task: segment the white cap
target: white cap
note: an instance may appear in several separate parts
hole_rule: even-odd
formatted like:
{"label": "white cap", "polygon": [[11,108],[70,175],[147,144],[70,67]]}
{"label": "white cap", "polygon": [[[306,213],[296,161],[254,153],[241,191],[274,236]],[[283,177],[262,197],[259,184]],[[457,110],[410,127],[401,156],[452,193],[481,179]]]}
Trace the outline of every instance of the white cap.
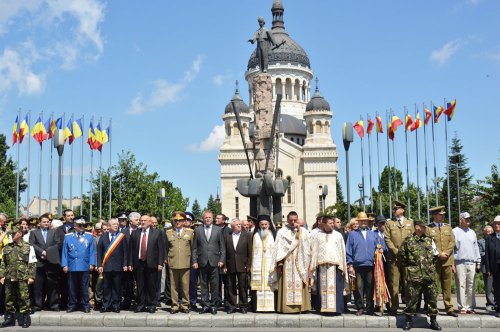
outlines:
{"label": "white cap", "polygon": [[471,218],[471,215],[467,212],[464,212],[460,213],[460,218],[467,219],[467,218]]}
{"label": "white cap", "polygon": [[497,215],[494,219],[493,223],[494,222],[500,222],[500,215]]}

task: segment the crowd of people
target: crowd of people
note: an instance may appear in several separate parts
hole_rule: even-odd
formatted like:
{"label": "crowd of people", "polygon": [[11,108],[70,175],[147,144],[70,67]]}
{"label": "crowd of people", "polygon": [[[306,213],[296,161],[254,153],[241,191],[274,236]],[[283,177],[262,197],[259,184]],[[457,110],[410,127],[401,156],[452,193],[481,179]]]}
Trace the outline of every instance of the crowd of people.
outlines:
{"label": "crowd of people", "polygon": [[[500,215],[484,229],[484,237],[479,240],[471,227],[471,216],[466,211],[460,214],[459,226],[454,228],[444,222],[445,211],[443,206],[430,209],[431,224],[404,217],[405,204],[395,200],[393,207],[394,217],[388,220],[382,216],[374,217],[361,212],[344,226],[339,218],[332,216],[319,216],[311,230],[295,211],[289,213],[283,226],[274,224],[268,215],[229,220],[225,215],[204,211],[201,220],[195,220],[193,213],[176,211],[170,220],[159,223],[155,216],[136,212],[122,213],[107,221],[101,219],[93,226],[82,216],[75,217],[72,209],[65,210],[61,219],[53,219],[50,213],[10,221],[7,215],[0,213],[0,310],[6,315],[1,327],[14,326],[16,317],[22,327],[30,327],[30,313],[43,310],[119,312],[123,310],[154,313],[163,302],[169,306],[171,314],[191,312],[216,314],[222,308],[228,313],[266,312],[295,313],[314,311],[323,314],[338,315],[349,312],[348,303],[353,303],[356,315],[404,314],[407,318],[403,329],[410,330],[423,297],[432,330],[442,329],[437,322],[437,285],[441,289],[447,315],[475,314],[475,273],[482,273],[485,282],[487,306],[500,318],[500,242]],[[452,277],[456,285],[458,314],[451,299]]]}

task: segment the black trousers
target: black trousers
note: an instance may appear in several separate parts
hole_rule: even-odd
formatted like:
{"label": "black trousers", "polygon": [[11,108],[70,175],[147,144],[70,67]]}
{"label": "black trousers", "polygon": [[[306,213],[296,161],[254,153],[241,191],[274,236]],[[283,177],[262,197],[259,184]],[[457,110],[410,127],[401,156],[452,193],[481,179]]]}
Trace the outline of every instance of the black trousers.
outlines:
{"label": "black trousers", "polygon": [[113,310],[120,309],[121,297],[121,291],[122,279],[123,271],[110,271],[103,273],[103,308]]}
{"label": "black trousers", "polygon": [[[229,306],[225,305],[230,309],[240,307],[238,308],[247,308],[248,304],[248,299],[246,289],[246,280],[247,272],[237,272],[235,273],[227,273],[228,287],[228,292]],[[238,296],[239,298],[239,307],[238,305]]]}
{"label": "black trousers", "polygon": [[[218,295],[217,306],[221,306],[224,302],[225,307],[228,307],[229,299],[228,294],[229,296],[228,281],[228,276],[227,274],[222,272],[222,269],[219,268],[219,274],[218,291]],[[224,297],[222,300],[222,295],[224,292]]]}
{"label": "black trousers", "polygon": [[130,309],[131,304],[134,297],[135,283],[135,279],[134,272],[124,272],[122,276],[122,292],[123,300],[122,307],[125,311],[126,310]]}
{"label": "black trousers", "polygon": [[[360,266],[355,268],[356,276],[356,291],[357,295],[355,298],[356,309],[365,309],[373,312],[374,307],[373,296],[373,266]],[[365,303],[365,297],[366,299],[366,306]]]}
{"label": "black trousers", "polygon": [[138,265],[134,267],[134,272],[137,288],[137,309],[149,309],[153,308],[156,309],[155,300],[156,295],[157,277],[158,268],[151,268],[147,267],[147,263],[144,261],[139,261]]}
{"label": "black trousers", "polygon": [[58,265],[48,263],[44,266],[36,268],[36,273],[34,283],[34,308],[41,310],[46,308],[53,309],[57,309],[59,304],[58,305],[57,291],[58,287],[60,266]]}
{"label": "black trousers", "polygon": [[66,273],[59,272],[59,284],[58,289],[60,296],[60,309],[62,310],[66,310],[68,306],[68,299],[69,295],[68,290],[68,274]]}
{"label": "black trousers", "polygon": [[219,282],[219,268],[210,266],[207,262],[207,265],[200,268],[201,297],[202,307],[216,307],[219,296],[218,288]]}
{"label": "black trousers", "polygon": [[500,262],[498,262],[497,261],[496,272],[493,276],[493,289],[495,302],[496,308],[496,312],[500,314]]}

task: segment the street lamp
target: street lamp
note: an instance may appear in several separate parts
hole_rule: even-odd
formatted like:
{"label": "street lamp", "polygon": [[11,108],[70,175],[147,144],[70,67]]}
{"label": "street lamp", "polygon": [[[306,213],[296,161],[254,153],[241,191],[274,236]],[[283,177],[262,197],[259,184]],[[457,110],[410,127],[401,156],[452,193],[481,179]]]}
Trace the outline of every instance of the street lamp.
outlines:
{"label": "street lamp", "polygon": [[56,129],[55,134],[53,140],[54,148],[58,150],[57,151],[59,157],[58,178],[58,215],[62,217],[62,167],[63,159],[62,157],[64,149],[64,134],[62,130],[60,129]]}
{"label": "street lamp", "polygon": [[159,193],[161,199],[162,205],[162,219],[161,223],[163,224],[165,219],[164,218],[164,213],[165,197],[165,188],[160,188]]}
{"label": "street lamp", "polygon": [[353,142],[353,128],[352,123],[348,122],[344,122],[342,129],[342,132],[343,142],[346,154],[346,169],[347,191],[347,204],[348,218],[348,222],[349,222],[351,218],[350,203],[350,198],[349,175],[349,158],[348,153],[349,147],[351,142]]}
{"label": "street lamp", "polygon": [[364,195],[363,190],[364,192],[364,187],[362,183],[359,183],[358,186],[358,188],[360,192],[360,207],[363,211],[363,212],[365,211],[364,204]]}

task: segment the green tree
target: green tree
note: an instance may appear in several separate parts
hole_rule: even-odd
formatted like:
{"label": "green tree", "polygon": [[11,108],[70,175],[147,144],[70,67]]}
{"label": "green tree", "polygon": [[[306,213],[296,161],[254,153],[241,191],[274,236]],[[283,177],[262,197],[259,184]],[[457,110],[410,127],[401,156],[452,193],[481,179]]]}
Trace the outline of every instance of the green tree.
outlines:
{"label": "green tree", "polygon": [[[160,179],[159,174],[155,172],[149,173],[146,166],[142,163],[138,162],[135,157],[130,151],[122,152],[119,156],[118,163],[111,168],[111,172],[108,170],[97,171],[91,183],[93,191],[92,214],[93,218],[97,218],[99,213],[99,176],[102,175],[102,216],[108,219],[110,210],[109,197],[109,182],[111,173],[112,189],[112,207],[111,212],[112,216],[116,216],[119,212],[124,211],[129,212],[136,211],[140,213],[151,213],[160,218],[162,213],[162,204],[159,194],[160,188],[165,188],[165,219],[169,219],[173,211],[179,210],[184,212],[189,204],[189,199],[183,197],[182,193],[180,188],[176,187],[169,181]],[[83,212],[87,217],[90,213],[90,195],[84,197],[84,207]]]}
{"label": "green tree", "polygon": [[[344,200],[343,192],[341,184],[339,179],[337,176],[336,183],[336,204],[326,207],[324,212],[318,215],[325,215],[338,217],[344,225],[349,222],[348,217],[347,204]],[[351,218],[356,216],[359,211],[359,207],[355,205],[351,204]]]}
{"label": "green tree", "polygon": [[192,212],[196,219],[201,219],[201,215],[202,211],[201,212],[201,207],[197,199],[195,199],[193,203],[191,208],[191,212]]}
{"label": "green tree", "polygon": [[[0,212],[6,213],[10,216],[16,216],[15,206],[16,208],[16,203],[15,196],[16,198],[17,166],[10,156],[7,156],[7,152],[9,148],[8,144],[6,142],[6,136],[0,133],[0,208]],[[24,176],[24,168],[20,174],[20,188],[19,193],[24,192],[27,186]]]}
{"label": "green tree", "polygon": [[[470,173],[470,169],[467,165],[467,158],[462,152],[463,147],[456,133],[454,137],[453,137],[448,158],[449,166],[450,195],[451,211],[451,217],[448,216],[450,224],[454,226],[458,225],[459,218],[458,203],[458,199],[457,177],[460,188],[460,212],[465,211],[471,211],[474,194],[474,187],[472,183],[472,176]],[[442,184],[442,188],[439,200],[440,205],[448,205],[448,188],[446,179]]]}
{"label": "green tree", "polygon": [[208,198],[206,209],[212,211],[215,218],[215,215],[223,213],[220,211],[222,210],[220,201],[214,199],[212,194],[210,194],[209,199]]}
{"label": "green tree", "polygon": [[474,202],[471,213],[475,220],[481,221],[477,223],[479,230],[483,226],[492,222],[492,221],[496,215],[500,215],[500,174],[498,165],[493,164],[491,168],[491,174],[484,179],[479,181],[476,187],[477,191],[477,195],[474,199]]}

